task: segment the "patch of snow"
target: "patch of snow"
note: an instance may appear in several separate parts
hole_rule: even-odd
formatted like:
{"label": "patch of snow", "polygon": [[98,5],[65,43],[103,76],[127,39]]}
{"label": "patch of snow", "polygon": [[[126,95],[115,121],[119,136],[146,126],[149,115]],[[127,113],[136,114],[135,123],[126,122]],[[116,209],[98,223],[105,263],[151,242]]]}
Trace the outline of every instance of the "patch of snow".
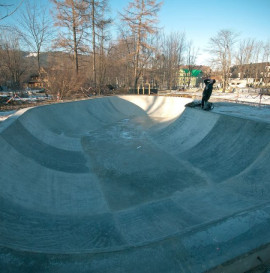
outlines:
{"label": "patch of snow", "polygon": [[4,121],[5,120],[11,116],[17,111],[15,110],[12,111],[0,112],[0,122]]}
{"label": "patch of snow", "polygon": [[224,99],[231,100],[237,102],[243,102],[257,104],[263,104],[270,105],[270,96],[266,95],[262,95],[254,93],[255,94],[249,93],[213,93],[213,94],[210,99],[211,101],[211,98]]}
{"label": "patch of snow", "polygon": [[30,53],[25,57],[37,57],[38,54],[36,52],[32,52]]}

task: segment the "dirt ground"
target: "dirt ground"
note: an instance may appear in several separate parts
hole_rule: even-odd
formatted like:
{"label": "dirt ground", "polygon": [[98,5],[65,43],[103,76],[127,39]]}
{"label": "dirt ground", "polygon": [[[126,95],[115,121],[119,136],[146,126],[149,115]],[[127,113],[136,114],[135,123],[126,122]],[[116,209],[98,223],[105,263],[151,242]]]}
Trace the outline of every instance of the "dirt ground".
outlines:
{"label": "dirt ground", "polygon": [[48,101],[44,101],[28,103],[30,102],[20,102],[5,104],[0,104],[0,112],[15,111],[25,108],[32,107],[36,106],[49,104],[56,103],[56,101],[52,100]]}

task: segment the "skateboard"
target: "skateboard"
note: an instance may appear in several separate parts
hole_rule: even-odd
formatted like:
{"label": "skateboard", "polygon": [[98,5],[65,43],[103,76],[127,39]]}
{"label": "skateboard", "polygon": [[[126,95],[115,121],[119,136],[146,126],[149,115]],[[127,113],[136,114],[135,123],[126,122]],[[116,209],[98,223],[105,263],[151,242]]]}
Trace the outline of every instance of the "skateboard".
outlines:
{"label": "skateboard", "polygon": [[202,106],[201,101],[195,101],[191,102],[185,105],[185,107],[187,107],[199,109],[207,111],[209,111],[213,109],[214,109],[214,104],[210,102],[206,102],[204,106],[204,108],[202,108]]}

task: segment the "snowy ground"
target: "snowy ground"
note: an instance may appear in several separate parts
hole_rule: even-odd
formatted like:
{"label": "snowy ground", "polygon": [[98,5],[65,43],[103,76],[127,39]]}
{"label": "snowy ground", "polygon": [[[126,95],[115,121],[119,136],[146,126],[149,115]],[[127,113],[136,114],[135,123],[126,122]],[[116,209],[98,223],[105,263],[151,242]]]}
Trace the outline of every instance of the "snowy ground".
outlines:
{"label": "snowy ground", "polygon": [[[245,90],[245,91],[241,90],[233,93],[223,93],[220,91],[213,91],[212,95],[210,99],[210,100],[229,101],[241,103],[247,103],[257,105],[255,104],[270,105],[270,96],[268,95],[261,95],[257,93],[259,92]],[[189,95],[195,98],[196,99],[200,99],[202,95],[202,90],[199,91],[195,89],[194,90],[186,91],[166,91],[162,92],[162,94],[167,95],[171,94],[172,95]]]}
{"label": "snowy ground", "polygon": [[[252,119],[257,121],[261,121],[270,123],[270,95],[260,95],[253,91],[249,91],[245,90],[245,92],[241,91],[230,93],[223,93],[220,91],[214,91],[210,99],[211,102],[214,102],[214,109],[211,111],[218,113],[244,118]],[[161,93],[164,95],[188,96],[191,97],[195,100],[201,100],[202,95],[202,91],[194,90],[189,91],[167,91]]]}
{"label": "snowy ground", "polygon": [[266,95],[262,95],[254,93],[226,93],[214,92],[212,96],[212,98],[220,99],[238,102],[248,103],[255,104],[270,105],[270,96]]}
{"label": "snowy ground", "polygon": [[15,113],[17,111],[14,110],[12,111],[0,112],[0,122],[4,121],[5,120]]}

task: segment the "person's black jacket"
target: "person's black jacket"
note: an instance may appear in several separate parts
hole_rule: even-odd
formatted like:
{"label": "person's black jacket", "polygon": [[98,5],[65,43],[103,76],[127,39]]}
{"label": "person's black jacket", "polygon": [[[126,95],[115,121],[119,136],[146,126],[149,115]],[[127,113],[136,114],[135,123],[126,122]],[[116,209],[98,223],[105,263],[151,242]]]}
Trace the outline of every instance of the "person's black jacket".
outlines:
{"label": "person's black jacket", "polygon": [[205,87],[203,93],[203,99],[204,101],[208,101],[212,93],[213,88],[213,84],[216,82],[214,78],[213,80],[211,79],[205,79],[204,82],[206,86]]}

